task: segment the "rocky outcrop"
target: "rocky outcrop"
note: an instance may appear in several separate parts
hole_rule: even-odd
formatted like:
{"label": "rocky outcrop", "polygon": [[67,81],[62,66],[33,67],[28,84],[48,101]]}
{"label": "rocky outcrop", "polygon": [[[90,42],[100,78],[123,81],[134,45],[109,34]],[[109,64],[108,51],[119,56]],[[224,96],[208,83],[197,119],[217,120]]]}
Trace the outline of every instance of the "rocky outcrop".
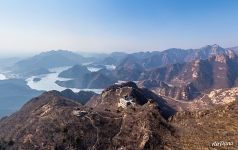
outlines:
{"label": "rocky outcrop", "polygon": [[139,106],[143,105],[149,101],[153,101],[157,104],[161,114],[166,118],[174,114],[175,110],[168,105],[164,99],[150,91],[146,89],[137,87],[137,85],[133,82],[128,82],[117,85],[114,85],[109,87],[103,91],[101,95],[96,96],[91,99],[86,105],[100,110],[105,110],[107,109],[115,111],[119,111],[123,108],[124,110],[125,108],[121,107],[120,108],[121,99],[123,99],[126,97],[130,98],[129,101],[132,100],[133,104],[128,105],[128,107],[126,107],[127,108],[131,106]]}
{"label": "rocky outcrop", "polygon": [[237,115],[238,111],[238,102],[237,100],[233,102],[226,105],[218,106],[209,110],[202,111],[188,112],[181,112],[172,117],[170,122],[182,131],[180,135],[181,138],[178,138],[178,142],[182,145],[182,149],[238,149],[237,141],[238,137],[237,130],[238,119]]}
{"label": "rocky outcrop", "polygon": [[103,93],[96,98],[90,100],[87,105],[88,106],[96,108],[107,109],[105,108],[112,110],[118,110],[118,104],[120,100],[120,98],[124,98],[125,96],[133,98],[135,104],[142,105],[149,101],[148,100],[143,93],[143,91],[142,90],[138,88],[136,84],[132,82],[128,82],[120,85],[114,85],[107,88],[102,92]]}
{"label": "rocky outcrop", "polygon": [[190,100],[195,98],[201,93],[195,88],[194,88],[192,84],[189,84],[185,86],[180,87],[174,86],[165,82],[156,80],[143,80],[145,81],[140,81],[139,84],[141,87],[145,87],[150,89],[154,92],[161,96],[177,99],[175,100]]}

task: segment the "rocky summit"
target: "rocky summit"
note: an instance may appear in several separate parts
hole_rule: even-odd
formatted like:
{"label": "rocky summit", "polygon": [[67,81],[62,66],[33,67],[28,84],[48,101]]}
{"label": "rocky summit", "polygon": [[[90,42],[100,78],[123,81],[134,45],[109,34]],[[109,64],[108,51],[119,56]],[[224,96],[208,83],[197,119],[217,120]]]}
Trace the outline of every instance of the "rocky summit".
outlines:
{"label": "rocky summit", "polygon": [[133,106],[129,106],[119,111],[114,111],[109,108],[105,110],[94,109],[93,107],[88,107],[81,104],[70,99],[63,97],[60,92],[54,91],[47,92],[38,97],[33,99],[24,105],[22,109],[9,117],[3,118],[0,122],[0,129],[1,149],[8,149],[99,149],[103,150],[108,149],[162,149],[165,147],[175,147],[169,140],[174,133],[174,129],[160,114],[157,104],[152,101],[144,101]]}

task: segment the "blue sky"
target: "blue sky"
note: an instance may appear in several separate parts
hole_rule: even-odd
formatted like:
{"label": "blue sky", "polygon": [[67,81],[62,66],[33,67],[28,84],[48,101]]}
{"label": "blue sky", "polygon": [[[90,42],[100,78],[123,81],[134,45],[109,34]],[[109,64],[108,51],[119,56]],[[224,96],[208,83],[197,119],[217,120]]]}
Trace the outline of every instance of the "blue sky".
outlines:
{"label": "blue sky", "polygon": [[134,52],[135,51],[143,51],[162,50],[173,47],[186,48],[198,48],[205,45],[212,44],[218,44],[224,47],[238,46],[237,38],[238,36],[238,1],[234,0],[20,0],[0,0],[0,55],[6,53],[23,53],[36,52],[54,49],[65,49],[77,51],[103,52],[118,51]]}

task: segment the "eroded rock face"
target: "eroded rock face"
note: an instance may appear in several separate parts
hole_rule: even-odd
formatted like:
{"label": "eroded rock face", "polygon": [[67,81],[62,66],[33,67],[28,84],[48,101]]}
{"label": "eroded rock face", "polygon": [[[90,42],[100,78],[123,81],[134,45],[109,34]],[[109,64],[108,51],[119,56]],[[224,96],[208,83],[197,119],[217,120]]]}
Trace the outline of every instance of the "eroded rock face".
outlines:
{"label": "eroded rock face", "polygon": [[[238,115],[237,117],[238,109],[238,103],[237,99],[236,101],[225,105],[218,106],[212,109],[203,111],[187,112],[180,112],[176,114],[176,115],[172,117],[170,122],[175,126],[181,130],[183,130],[181,134],[181,138],[178,138],[178,142],[182,145],[182,149],[220,149],[238,149],[237,141],[238,137],[237,131]],[[216,142],[220,143],[221,142],[228,142],[233,143],[228,145],[217,145]]]}
{"label": "eroded rock face", "polygon": [[214,90],[207,94],[208,98],[211,100],[213,104],[220,104],[222,105],[230,103],[236,101],[238,98],[238,88],[236,87],[237,88],[226,89],[222,89]]}
{"label": "eroded rock face", "polygon": [[180,87],[174,86],[165,82],[156,80],[144,80],[139,82],[139,86],[144,87],[151,89],[154,93],[156,93],[161,96],[173,98],[177,100],[189,100],[193,99],[200,94],[199,91],[198,92],[196,88],[194,88],[192,84],[189,84],[185,86]]}
{"label": "eroded rock face", "polygon": [[238,98],[238,89],[236,86],[235,88],[219,89],[215,89],[207,93],[203,93],[202,96],[198,97],[199,98],[194,99],[193,103],[190,103],[187,108],[189,108],[186,110],[190,111],[206,109],[211,109],[217,106],[218,105],[225,105],[233,102],[237,100]]}
{"label": "eroded rock face", "polygon": [[148,88],[160,95],[162,95],[179,100],[192,100],[198,96],[202,93],[215,89],[225,88],[229,88],[238,86],[238,70],[236,66],[238,65],[238,60],[236,55],[232,53],[228,55],[222,54],[213,56],[206,60],[197,60],[190,63],[182,64],[177,64],[169,65],[165,67],[159,68],[145,72],[141,75],[139,84],[141,88],[142,87]]}

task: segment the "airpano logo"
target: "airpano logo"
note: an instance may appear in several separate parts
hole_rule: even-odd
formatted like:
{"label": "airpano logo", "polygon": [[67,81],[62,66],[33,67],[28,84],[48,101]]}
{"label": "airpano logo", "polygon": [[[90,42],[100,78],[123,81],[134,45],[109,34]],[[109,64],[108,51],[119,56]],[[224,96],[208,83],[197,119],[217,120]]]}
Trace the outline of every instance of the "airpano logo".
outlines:
{"label": "airpano logo", "polygon": [[215,141],[210,145],[213,147],[220,147],[233,146],[234,144],[234,142],[230,141]]}

